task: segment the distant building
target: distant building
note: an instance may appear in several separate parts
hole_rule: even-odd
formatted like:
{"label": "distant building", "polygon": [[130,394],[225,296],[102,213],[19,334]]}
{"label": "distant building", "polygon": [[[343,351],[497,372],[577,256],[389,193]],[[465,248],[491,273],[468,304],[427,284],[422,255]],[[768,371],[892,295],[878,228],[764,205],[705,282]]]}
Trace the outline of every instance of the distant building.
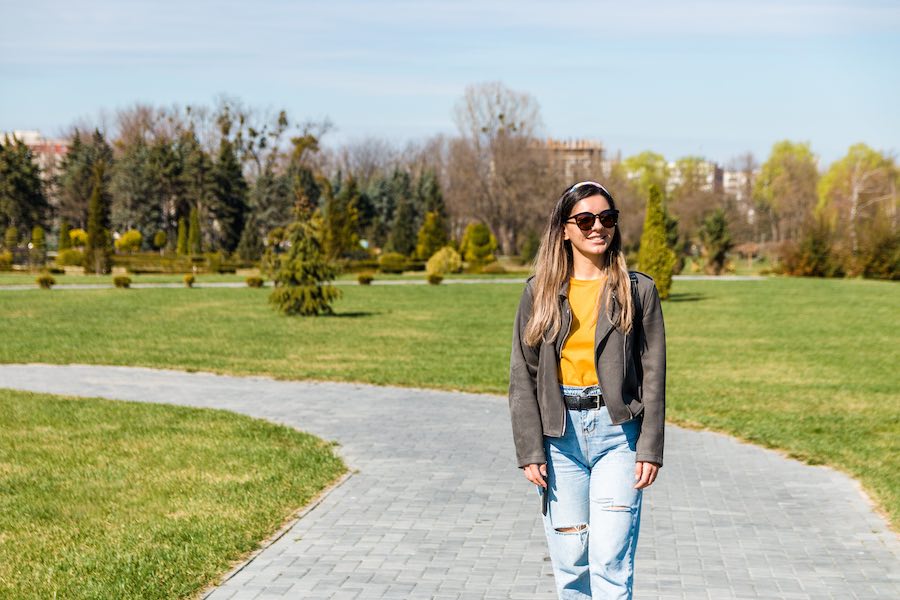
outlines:
{"label": "distant building", "polygon": [[574,182],[575,178],[588,174],[599,177],[602,172],[604,164],[605,149],[601,142],[588,139],[575,139],[563,140],[548,138],[545,143],[545,148],[550,151],[552,159],[557,167],[564,175],[566,180]]}
{"label": "distant building", "polygon": [[[710,192],[718,193],[723,191],[723,183],[724,171],[717,163],[710,161],[701,161],[698,165],[699,176],[701,181],[700,186],[700,190]],[[684,175],[678,167],[678,162],[669,162],[667,166],[669,171],[669,177],[667,181],[667,193],[670,193],[684,182]]]}
{"label": "distant building", "polygon": [[12,139],[17,139],[21,141],[31,150],[34,162],[41,168],[41,174],[45,181],[50,179],[57,174],[62,161],[68,151],[69,145],[69,140],[44,138],[39,131],[29,130],[18,130],[4,134]]}

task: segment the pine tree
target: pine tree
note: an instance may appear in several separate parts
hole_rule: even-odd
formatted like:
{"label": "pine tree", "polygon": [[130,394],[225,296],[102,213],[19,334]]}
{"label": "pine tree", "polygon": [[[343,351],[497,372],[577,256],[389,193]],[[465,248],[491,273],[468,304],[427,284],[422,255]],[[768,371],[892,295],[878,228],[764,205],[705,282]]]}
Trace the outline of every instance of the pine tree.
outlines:
{"label": "pine tree", "polygon": [[215,185],[215,200],[211,208],[214,217],[218,225],[217,248],[229,253],[233,252],[236,248],[243,230],[247,209],[248,186],[242,172],[241,166],[238,160],[234,143],[228,137],[228,127],[223,127],[218,157],[213,170],[213,178]]}
{"label": "pine tree", "polygon": [[200,255],[202,252],[202,246],[200,226],[199,211],[197,208],[192,208],[190,214],[188,241],[188,250],[191,255]]}
{"label": "pine tree", "polygon": [[442,221],[438,212],[427,212],[422,228],[419,230],[416,250],[416,254],[419,259],[425,260],[429,259],[432,255],[443,247],[447,245],[449,237],[443,226]]}
{"label": "pine tree", "polygon": [[479,222],[473,222],[468,225],[464,232],[460,248],[460,253],[463,257],[465,261],[476,267],[495,261],[493,253],[497,248],[498,244],[496,239],[486,224]]}
{"label": "pine tree", "polygon": [[[176,212],[179,218],[189,219],[190,212],[195,207],[206,214],[215,201],[215,187],[213,175],[213,163],[211,158],[201,146],[194,132],[190,130],[181,135],[179,142],[179,153],[183,164],[179,179],[179,184],[183,192],[176,205]],[[203,231],[198,224],[198,230],[202,239]],[[190,250],[186,245],[185,254]]]}
{"label": "pine tree", "polygon": [[113,162],[113,151],[103,135],[98,129],[86,140],[87,136],[76,130],[73,136],[71,144],[61,164],[59,173],[55,183],[58,194],[58,215],[67,218],[80,228],[84,228],[87,222],[90,198],[95,186],[94,171],[97,164],[103,162],[103,193],[108,194]]}
{"label": "pine tree", "polygon": [[71,248],[70,226],[67,218],[61,218],[58,246],[58,250],[61,251]]}
{"label": "pine tree", "polygon": [[416,216],[416,212],[410,197],[400,197],[398,201],[394,220],[390,232],[386,246],[387,250],[399,253],[405,256],[410,256],[415,252],[417,239]]}
{"label": "pine tree", "polygon": [[291,316],[298,315],[307,316],[334,313],[330,303],[340,297],[340,290],[328,283],[337,276],[339,269],[327,260],[322,242],[324,223],[318,214],[311,213],[309,199],[299,198],[294,211],[295,220],[288,226],[286,233],[287,250],[283,253],[271,255],[266,262],[269,266],[269,274],[275,285],[268,299],[281,313]]}
{"label": "pine tree", "polygon": [[662,202],[662,195],[657,185],[650,185],[643,232],[641,238],[638,260],[641,270],[653,278],[661,299],[665,299],[669,296],[676,259],[675,253],[667,244],[665,217]]}
{"label": "pine tree", "polygon": [[105,174],[106,166],[104,162],[100,161],[94,167],[94,181],[88,207],[88,240],[85,249],[85,273],[104,274],[110,272],[113,249],[109,228],[110,219],[109,210],[109,200],[106,190]]}
{"label": "pine tree", "polygon": [[699,234],[700,240],[703,245],[703,251],[706,258],[706,271],[717,276],[722,272],[726,258],[726,254],[733,246],[724,211],[720,208],[714,211],[703,221]]}
{"label": "pine tree", "polygon": [[323,191],[325,199],[321,212],[323,220],[324,234],[323,243],[326,256],[332,260],[351,254],[359,247],[359,238],[357,232],[358,217],[357,204],[359,197],[358,187],[354,178],[350,177],[341,185],[340,190],[336,195],[332,193],[327,185]]}
{"label": "pine tree", "polygon": [[182,216],[178,221],[176,252],[179,255],[183,256],[188,254],[188,245],[187,228],[185,220]]}
{"label": "pine tree", "polygon": [[50,211],[50,207],[46,197],[39,167],[34,161],[30,150],[19,138],[11,139],[7,136],[0,143],[0,229],[14,224],[26,231],[36,226],[46,224]]}
{"label": "pine tree", "polygon": [[237,249],[238,256],[243,260],[250,261],[258,261],[261,257],[265,249],[259,230],[255,215],[251,213],[247,221],[239,243]]}

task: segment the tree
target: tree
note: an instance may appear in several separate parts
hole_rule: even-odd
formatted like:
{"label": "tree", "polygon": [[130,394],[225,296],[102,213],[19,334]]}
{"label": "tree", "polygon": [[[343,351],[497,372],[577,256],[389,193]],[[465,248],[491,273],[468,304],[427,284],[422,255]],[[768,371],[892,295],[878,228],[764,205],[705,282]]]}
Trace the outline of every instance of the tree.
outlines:
{"label": "tree", "polygon": [[154,248],[158,249],[162,257],[167,243],[168,239],[167,235],[165,231],[159,230],[161,231],[157,231],[153,238],[153,244]]}
{"label": "tree", "polygon": [[[213,172],[213,162],[209,155],[201,146],[194,131],[190,130],[182,134],[179,139],[179,152],[182,156],[183,168],[180,175],[180,181],[183,191],[181,198],[176,205],[176,213],[179,219],[190,219],[191,212],[195,209],[206,213],[215,202],[215,194],[216,190]],[[197,228],[199,238],[202,242],[203,233],[198,217]],[[186,246],[185,253],[189,250]]]}
{"label": "tree", "polygon": [[178,224],[176,248],[176,254],[183,256],[188,254],[188,244],[187,227],[184,217],[178,219]]}
{"label": "tree", "polygon": [[427,212],[424,222],[418,233],[415,253],[417,257],[423,260],[427,260],[436,252],[448,243],[448,235],[442,224],[441,220],[437,212]]}
{"label": "tree", "polygon": [[[862,229],[870,229],[877,220],[887,223],[886,232],[896,232],[898,211],[900,172],[893,158],[878,152],[864,144],[857,144],[850,147],[846,156],[832,164],[819,183],[817,212],[827,220],[839,240],[844,240],[848,262],[846,268],[852,275],[866,270],[859,260]],[[890,248],[889,244],[881,247]]]}
{"label": "tree", "polygon": [[246,222],[246,224],[237,248],[237,254],[242,260],[253,261],[258,261],[261,257],[265,249],[256,219],[255,215],[251,213]]}
{"label": "tree", "polygon": [[537,229],[545,212],[547,199],[555,198],[561,185],[551,171],[550,156],[539,139],[540,116],[537,102],[532,96],[512,90],[497,81],[469,86],[456,106],[456,122],[461,135],[450,143],[447,168],[448,184],[445,190],[447,205],[457,221],[451,224],[451,234],[455,235],[471,220],[481,221],[497,234],[500,247],[505,254],[516,254],[519,234],[528,228]]}
{"label": "tree", "polygon": [[493,253],[498,247],[497,240],[490,230],[488,226],[483,223],[478,222],[474,222],[467,225],[460,247],[460,251],[465,261],[476,267],[495,261]]}
{"label": "tree", "polygon": [[289,316],[300,315],[307,316],[334,313],[330,303],[340,297],[340,290],[328,283],[338,275],[338,268],[327,260],[322,242],[323,224],[321,217],[308,209],[308,201],[304,200],[296,205],[294,212],[295,219],[288,227],[285,235],[287,248],[285,252],[271,255],[265,262],[268,266],[268,272],[275,286],[269,297],[269,301],[277,310]]}
{"label": "tree", "polygon": [[18,138],[11,139],[7,135],[0,144],[0,229],[14,225],[26,231],[45,224],[49,215],[50,209],[45,193],[40,171],[29,148]]}
{"label": "tree", "polygon": [[44,229],[41,226],[37,225],[32,228],[31,245],[29,256],[32,265],[37,266],[43,265],[46,261],[46,242]]}
{"label": "tree", "polygon": [[727,253],[732,247],[732,240],[728,230],[728,226],[724,210],[719,208],[708,215],[701,225],[699,237],[703,247],[703,252],[706,259],[706,271],[714,275],[719,275],[724,267]]}
{"label": "tree", "polygon": [[213,169],[214,193],[214,201],[211,207],[211,212],[215,219],[216,229],[215,243],[216,247],[230,253],[235,250],[243,230],[247,209],[248,186],[244,178],[239,160],[238,160],[234,143],[228,138],[230,123],[223,122],[219,153]]}
{"label": "tree", "polygon": [[805,222],[816,203],[816,189],[818,177],[816,159],[807,143],[795,143],[788,141],[781,141],[774,145],[768,159],[762,166],[754,188],[754,201],[760,214],[765,217],[769,225],[772,241],[795,240],[799,238]]}
{"label": "tree", "polygon": [[94,172],[97,164],[103,162],[103,190],[105,194],[109,189],[113,159],[113,151],[101,132],[97,130],[88,138],[76,129],[72,136],[71,144],[60,166],[59,174],[55,181],[55,185],[59,216],[68,218],[70,222],[84,229],[87,224],[90,198],[95,188]]}
{"label": "tree", "polygon": [[386,246],[386,250],[410,256],[415,252],[417,240],[416,211],[412,199],[407,196],[402,196],[398,200],[393,223]]}
{"label": "tree", "polygon": [[19,234],[17,226],[10,226],[5,229],[4,235],[4,246],[6,249],[11,251],[18,247],[19,243]]}
{"label": "tree", "polygon": [[104,274],[109,273],[111,269],[112,242],[109,230],[110,220],[110,202],[106,188],[105,163],[101,161],[95,164],[93,189],[89,200],[88,215],[87,244],[85,248],[85,273]]}
{"label": "tree", "polygon": [[[124,147],[114,166],[111,181],[112,200],[111,211],[111,223],[113,228],[118,231],[135,229],[142,232],[144,237],[148,237],[150,233],[157,230],[162,222],[162,212],[164,205],[161,174],[157,172],[148,144],[141,138],[130,145]],[[117,147],[123,147],[122,142],[117,142]]]}
{"label": "tree", "polygon": [[358,213],[356,206],[359,198],[359,192],[355,179],[351,176],[341,185],[337,194],[333,193],[331,185],[326,183],[323,187],[324,202],[319,212],[322,219],[323,235],[322,243],[325,254],[330,261],[353,253],[359,246],[359,238],[357,233]]}
{"label": "tree", "polygon": [[661,299],[665,299],[669,296],[676,259],[675,252],[667,245],[666,234],[665,218],[663,206],[662,194],[656,185],[651,185],[648,189],[648,200],[638,259],[641,270],[653,278]]}
{"label": "tree", "polygon": [[193,208],[190,213],[188,237],[188,252],[193,255],[198,255],[202,253],[202,241],[200,227],[199,211],[197,208]]}
{"label": "tree", "polygon": [[670,173],[666,159],[663,155],[649,151],[645,151],[627,158],[622,162],[629,177],[635,181],[637,189],[644,198],[649,198],[651,187],[656,187],[659,192],[665,196],[665,192],[668,188]]}
{"label": "tree", "polygon": [[114,243],[115,247],[118,251],[132,253],[140,250],[143,239],[143,237],[140,231],[132,228],[120,236]]}
{"label": "tree", "polygon": [[60,227],[58,245],[58,250],[61,251],[71,248],[72,244],[70,236],[70,228],[68,219],[62,218],[60,223]]}

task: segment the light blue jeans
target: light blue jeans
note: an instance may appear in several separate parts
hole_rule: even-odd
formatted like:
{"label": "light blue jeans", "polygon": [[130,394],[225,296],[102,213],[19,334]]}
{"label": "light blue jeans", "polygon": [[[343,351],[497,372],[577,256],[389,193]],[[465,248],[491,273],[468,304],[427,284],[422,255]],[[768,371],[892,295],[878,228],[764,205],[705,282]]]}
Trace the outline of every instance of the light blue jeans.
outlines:
{"label": "light blue jeans", "polygon": [[[634,489],[635,482],[636,445],[640,431],[640,418],[635,418],[616,426],[612,424],[605,404],[598,410],[567,410],[566,429],[562,438],[544,437],[548,476],[548,492],[538,486],[538,494],[549,493],[548,509],[543,521],[558,592],[560,600],[591,598],[625,600],[632,599],[634,556],[638,538],[643,490]],[[565,394],[595,391],[597,386],[560,386]]]}

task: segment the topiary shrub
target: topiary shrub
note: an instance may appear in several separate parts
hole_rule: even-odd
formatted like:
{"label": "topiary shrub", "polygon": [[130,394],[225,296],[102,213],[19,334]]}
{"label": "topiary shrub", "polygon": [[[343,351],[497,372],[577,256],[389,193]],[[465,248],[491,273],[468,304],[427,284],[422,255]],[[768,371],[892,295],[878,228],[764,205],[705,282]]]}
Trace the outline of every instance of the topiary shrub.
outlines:
{"label": "topiary shrub", "polygon": [[57,283],[54,277],[48,273],[44,273],[36,278],[36,282],[41,289],[49,289]]}
{"label": "topiary shrub", "polygon": [[196,280],[194,275],[192,274],[186,274],[183,279],[184,283],[187,287],[192,288]]}
{"label": "topiary shrub", "polygon": [[407,258],[402,254],[394,252],[388,252],[383,254],[379,259],[379,268],[382,273],[392,273],[401,274],[407,266]]}
{"label": "topiary shrub", "polygon": [[436,285],[440,284],[443,280],[443,276],[439,274],[435,273],[427,274],[427,280],[429,284]]}
{"label": "topiary shrub", "polygon": [[8,251],[2,251],[0,254],[0,271],[8,271],[12,270],[13,258],[12,252]]}
{"label": "topiary shrub", "polygon": [[113,278],[113,282],[116,288],[122,288],[126,289],[130,287],[132,281],[130,277],[126,276],[117,276]]}
{"label": "topiary shrub", "polygon": [[359,273],[357,278],[360,285],[370,285],[374,279],[374,275],[370,272]]}
{"label": "topiary shrub", "polygon": [[138,251],[141,249],[143,238],[142,234],[137,229],[131,229],[122,234],[114,243],[116,250],[120,252],[126,252],[130,253]]}
{"label": "topiary shrub", "polygon": [[459,253],[450,246],[445,246],[433,254],[426,264],[426,273],[443,275],[449,273],[455,273],[460,271],[462,267],[462,259]]}
{"label": "topiary shrub", "polygon": [[264,284],[263,278],[258,276],[248,276],[245,281],[248,287],[255,288],[262,288]]}
{"label": "topiary shrub", "polygon": [[56,259],[56,264],[60,266],[73,266],[84,267],[84,253],[80,250],[69,248],[71,249],[66,249],[59,252]]}
{"label": "topiary shrub", "polygon": [[481,268],[481,272],[485,274],[503,274],[507,272],[505,268],[497,261],[495,261],[485,265]]}

